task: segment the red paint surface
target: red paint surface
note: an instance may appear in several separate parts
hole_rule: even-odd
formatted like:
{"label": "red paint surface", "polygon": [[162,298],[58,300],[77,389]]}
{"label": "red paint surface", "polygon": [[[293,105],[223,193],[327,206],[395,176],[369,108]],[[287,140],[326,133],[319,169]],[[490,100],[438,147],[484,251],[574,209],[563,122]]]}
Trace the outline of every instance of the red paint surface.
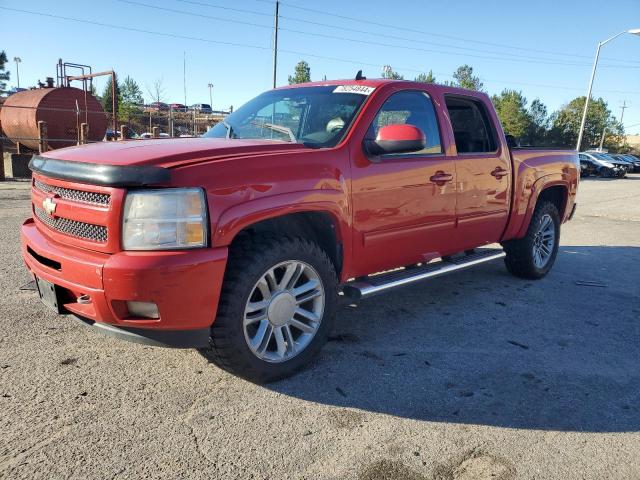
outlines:
{"label": "red paint surface", "polygon": [[[312,150],[297,144],[275,141],[211,139],[207,138],[112,142],[48,152],[50,158],[118,165],[155,165],[172,169],[172,186],[205,187],[211,223],[211,246],[205,249],[177,252],[121,252],[120,225],[125,191],[45,179],[50,184],[112,194],[112,203],[108,208],[80,207],[60,201],[60,213],[79,220],[109,226],[110,239],[104,246],[53,232],[38,221],[22,226],[23,255],[29,268],[38,275],[76,293],[90,293],[96,300],[91,307],[69,303],[67,309],[99,321],[123,325],[133,324],[120,315],[123,300],[158,301],[161,319],[134,323],[139,327],[192,330],[213,323],[226,262],[227,247],[242,229],[262,220],[298,212],[324,212],[333,220],[343,253],[341,280],[422,261],[471,248],[524,235],[537,198],[546,187],[560,185],[567,193],[563,221],[569,216],[577,192],[578,174],[575,152],[551,150],[516,150],[511,154],[489,98],[484,94],[442,86],[400,81],[370,80],[321,82],[317,85],[359,84],[375,87],[343,141],[334,148]],[[385,100],[393,93],[406,89],[427,91],[436,108],[443,154],[410,156],[372,162],[361,147],[367,130]],[[443,96],[448,93],[471,96],[485,103],[498,136],[498,150],[491,154],[457,154]],[[41,265],[26,250],[27,245],[39,254],[63,264],[60,272]],[[33,203],[42,202],[43,196],[34,188]],[[507,172],[501,177],[490,174],[497,168]]]}

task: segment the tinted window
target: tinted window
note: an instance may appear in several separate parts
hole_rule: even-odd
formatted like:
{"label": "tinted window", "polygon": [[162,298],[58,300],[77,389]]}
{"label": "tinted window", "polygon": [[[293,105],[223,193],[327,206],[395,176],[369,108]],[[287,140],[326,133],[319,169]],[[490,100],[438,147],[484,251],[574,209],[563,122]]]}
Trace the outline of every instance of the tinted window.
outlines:
{"label": "tinted window", "polygon": [[465,98],[446,96],[446,103],[450,118],[454,134],[455,141],[458,154],[463,153],[474,153],[493,152],[497,150],[497,144],[493,130],[484,106],[480,101]]}
{"label": "tinted window", "polygon": [[409,124],[418,127],[426,134],[426,148],[410,154],[437,154],[442,153],[440,136],[434,108],[431,99],[427,94],[417,91],[406,91],[393,94],[383,105],[370,127],[367,137],[372,139],[376,137],[378,132],[381,127],[394,124]]}

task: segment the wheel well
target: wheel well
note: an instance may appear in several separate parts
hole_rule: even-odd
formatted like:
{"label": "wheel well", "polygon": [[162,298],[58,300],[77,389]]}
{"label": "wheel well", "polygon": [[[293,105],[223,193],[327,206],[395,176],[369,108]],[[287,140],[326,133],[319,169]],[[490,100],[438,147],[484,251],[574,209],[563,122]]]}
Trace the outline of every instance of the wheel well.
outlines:
{"label": "wheel well", "polygon": [[337,231],[337,226],[331,214],[320,212],[300,212],[272,218],[258,222],[245,228],[233,239],[234,243],[242,232],[255,233],[261,233],[270,232],[275,234],[302,237],[317,243],[329,256],[339,276],[343,263],[343,246]]}
{"label": "wheel well", "polygon": [[561,221],[564,217],[567,202],[568,192],[566,187],[561,185],[556,185],[544,189],[540,194],[538,198],[538,203],[545,201],[549,201],[553,203],[558,210]]}

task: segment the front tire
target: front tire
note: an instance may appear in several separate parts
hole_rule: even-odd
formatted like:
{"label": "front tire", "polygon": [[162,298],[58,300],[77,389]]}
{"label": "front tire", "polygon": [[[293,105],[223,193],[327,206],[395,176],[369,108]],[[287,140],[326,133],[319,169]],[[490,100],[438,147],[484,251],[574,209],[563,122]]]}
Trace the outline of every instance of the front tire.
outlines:
{"label": "front tire", "polygon": [[506,242],[502,245],[506,253],[505,264],[509,272],[518,277],[529,279],[539,279],[545,276],[551,269],[555,261],[558,252],[560,232],[560,219],[557,207],[552,202],[544,201],[537,204],[526,234],[523,238]]}
{"label": "front tire", "polygon": [[327,340],[337,302],[337,281],[335,269],[327,254],[316,244],[304,238],[276,237],[269,234],[251,236],[243,234],[231,247],[216,319],[212,327],[210,348],[200,351],[212,362],[231,373],[258,383],[274,381],[292,375],[315,357]]}

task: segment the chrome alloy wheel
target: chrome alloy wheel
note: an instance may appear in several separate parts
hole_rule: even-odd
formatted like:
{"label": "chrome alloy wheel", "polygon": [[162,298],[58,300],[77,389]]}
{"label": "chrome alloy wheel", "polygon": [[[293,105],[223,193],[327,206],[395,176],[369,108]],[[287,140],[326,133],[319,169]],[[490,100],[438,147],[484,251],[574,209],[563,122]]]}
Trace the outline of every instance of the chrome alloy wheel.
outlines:
{"label": "chrome alloy wheel", "polygon": [[555,244],[555,226],[551,216],[546,214],[541,218],[539,230],[534,234],[533,251],[533,258],[535,266],[540,269],[545,267],[552,255]]}
{"label": "chrome alloy wheel", "polygon": [[320,326],[325,306],[325,292],[319,275],[314,268],[305,262],[292,260],[283,262],[271,268],[256,282],[246,303],[243,322],[244,333],[247,344],[254,355],[264,361],[275,363],[289,360],[304,350],[311,342]]}

